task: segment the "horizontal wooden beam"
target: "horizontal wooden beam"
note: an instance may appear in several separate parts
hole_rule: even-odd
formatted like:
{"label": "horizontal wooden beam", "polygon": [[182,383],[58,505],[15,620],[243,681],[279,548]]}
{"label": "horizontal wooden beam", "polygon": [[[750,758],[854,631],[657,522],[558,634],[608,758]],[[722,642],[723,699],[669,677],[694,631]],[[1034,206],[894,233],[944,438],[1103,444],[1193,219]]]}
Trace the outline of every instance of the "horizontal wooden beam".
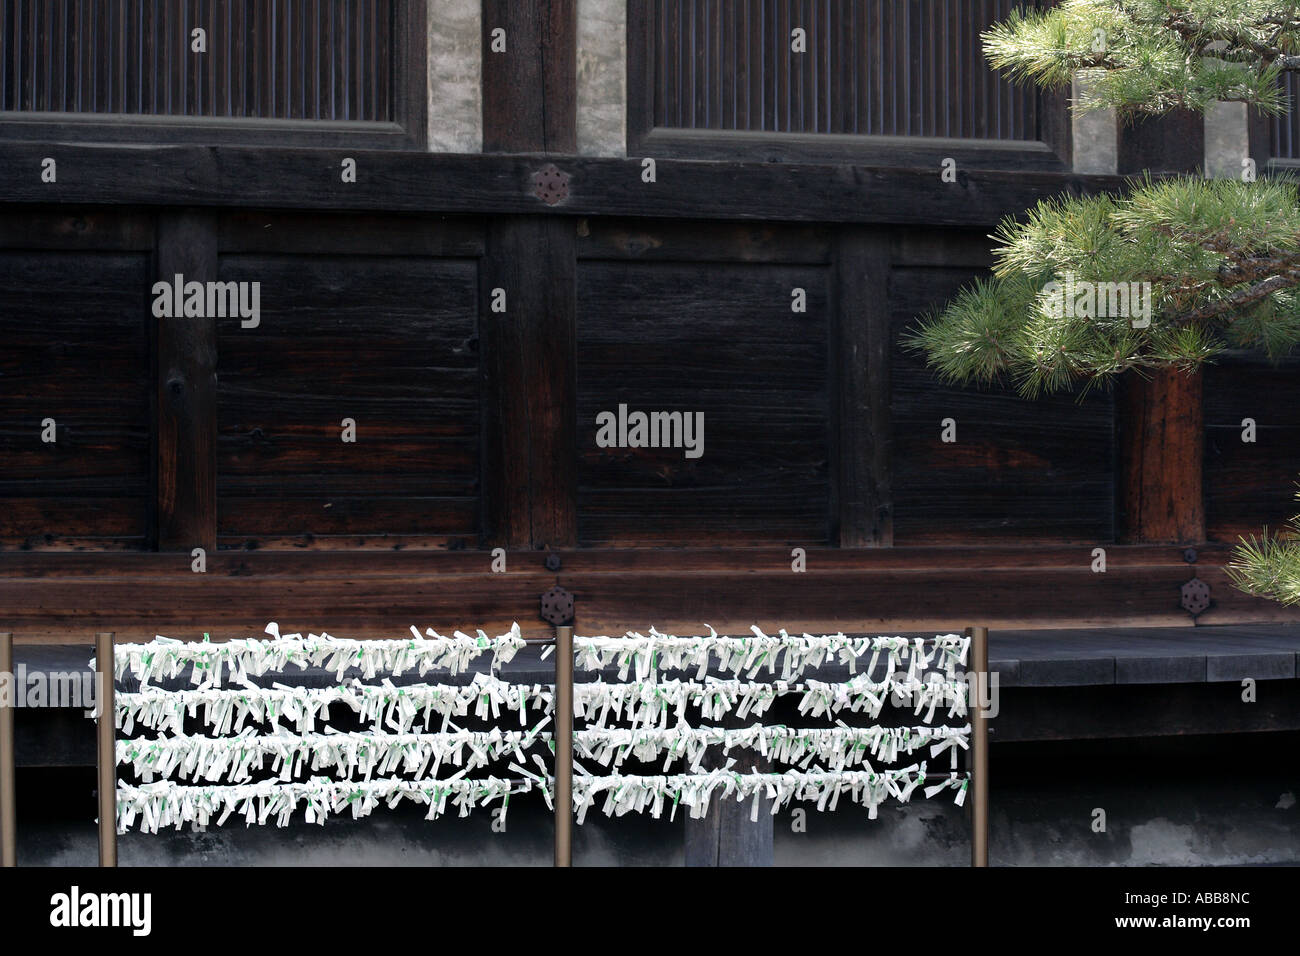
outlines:
{"label": "horizontal wooden beam", "polygon": [[[256,550],[223,550],[207,556],[208,577],[303,575],[356,578],[426,575],[476,574],[490,570],[494,557],[488,550]],[[820,547],[804,549],[808,573],[836,571],[943,571],[955,573],[992,570],[1089,570],[1094,544],[1039,546],[906,547],[853,549]],[[734,573],[791,572],[791,549],[776,547],[750,548],[668,548],[506,550],[506,573],[545,573],[548,558],[560,559],[560,573],[602,574],[723,572]],[[135,578],[173,575],[178,567],[189,568],[190,557],[146,552],[88,552],[0,551],[0,578],[115,577]],[[1160,545],[1105,545],[1108,571],[1169,567],[1183,568],[1189,576],[1198,569],[1220,567],[1230,559],[1230,547],[1209,544],[1197,550],[1195,565],[1185,563],[1183,548]]]}
{"label": "horizontal wooden beam", "polygon": [[[141,147],[8,143],[0,147],[6,175],[0,183],[0,203],[66,203],[163,206],[168,205],[408,212],[554,215],[990,226],[1046,197],[1123,189],[1123,179],[1056,172],[969,170],[955,183],[942,183],[937,169],[870,166],[716,162],[656,159],[654,182],[644,182],[642,158],[604,158],[510,154],[472,155],[383,150],[312,149],[179,146]],[[569,196],[552,207],[533,195],[532,175],[551,161],[569,176]],[[357,160],[356,183],[342,183],[341,164],[344,156]],[[57,160],[57,182],[41,182],[42,159]]]}
{"label": "horizontal wooden beam", "polygon": [[187,554],[0,554],[0,600],[4,627],[22,641],[68,642],[80,634],[110,628],[129,641],[152,636],[255,636],[271,619],[290,629],[325,629],[342,637],[396,637],[416,627],[507,629],[514,620],[533,638],[550,634],[538,615],[540,594],[557,583],[575,593],[580,632],[615,634],[652,625],[682,631],[708,626],[744,634],[753,623],[770,630],[860,631],[953,628],[974,622],[996,628],[1053,628],[1095,626],[1191,626],[1196,622],[1180,607],[1179,588],[1195,574],[1210,585],[1214,605],[1197,620],[1217,624],[1300,620],[1300,612],[1233,591],[1223,570],[1223,550],[1203,550],[1195,567],[1183,563],[1177,549],[1109,547],[1107,573],[1092,573],[1089,549],[815,549],[808,552],[806,572],[792,571],[789,554],[778,549],[560,552],[561,568],[548,572],[544,554],[533,551],[506,554],[506,572],[493,573],[489,552],[314,553],[222,552],[209,557],[207,573],[192,573]]}

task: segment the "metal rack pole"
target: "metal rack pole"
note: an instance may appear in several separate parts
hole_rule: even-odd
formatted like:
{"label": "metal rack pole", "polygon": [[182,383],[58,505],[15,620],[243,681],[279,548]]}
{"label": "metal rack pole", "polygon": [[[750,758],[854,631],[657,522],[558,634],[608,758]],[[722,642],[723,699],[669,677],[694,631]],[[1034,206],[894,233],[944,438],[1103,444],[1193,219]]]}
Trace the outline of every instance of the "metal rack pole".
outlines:
{"label": "metal rack pole", "polygon": [[97,726],[98,827],[99,843],[99,866],[104,867],[117,867],[116,808],[115,699],[114,694],[114,632],[101,632],[96,635],[96,676],[99,711]]}
{"label": "metal rack pole", "polygon": [[569,868],[572,864],[572,828],[573,814],[572,791],[573,755],[573,626],[556,626],[555,631],[555,780],[554,807],[555,831],[554,866]]}
{"label": "metal rack pole", "polygon": [[988,770],[989,765],[988,744],[988,708],[991,703],[987,698],[991,684],[988,673],[988,627],[972,627],[967,629],[971,638],[970,655],[970,668],[976,678],[971,688],[972,768],[972,867],[988,867],[988,837],[989,815]]}
{"label": "metal rack pole", "polygon": [[[0,866],[16,867],[16,794],[15,773],[14,710],[17,701],[12,701],[7,705],[0,704]],[[15,693],[20,692],[14,677],[13,640],[11,632],[0,633],[0,675],[8,675]]]}

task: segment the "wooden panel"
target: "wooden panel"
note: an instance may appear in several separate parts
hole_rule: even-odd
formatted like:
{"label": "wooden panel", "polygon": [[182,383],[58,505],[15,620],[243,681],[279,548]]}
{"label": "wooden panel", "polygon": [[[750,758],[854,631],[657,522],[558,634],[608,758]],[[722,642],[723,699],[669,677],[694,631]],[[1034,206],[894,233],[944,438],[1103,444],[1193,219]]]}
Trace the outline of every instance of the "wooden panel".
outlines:
{"label": "wooden panel", "polygon": [[[222,281],[261,281],[261,319],[258,328],[243,329],[237,319],[219,320],[218,459],[218,523],[222,546],[410,546],[460,544],[477,534],[478,460],[477,269],[472,261],[371,257],[228,255],[221,258]],[[347,417],[356,421],[356,443],[343,443],[341,422]]]}
{"label": "wooden panel", "polygon": [[[1003,540],[1103,542],[1114,540],[1113,433],[1113,396],[1099,390],[1081,401],[1070,393],[1031,401],[1019,399],[1010,388],[984,390],[944,386],[924,366],[923,357],[895,346],[893,362],[893,484],[895,541],[900,544],[965,544]],[[927,310],[939,307],[975,275],[968,269],[898,268],[892,274],[889,294],[895,340]],[[948,417],[956,421],[956,442],[943,443],[941,422]]]}
{"label": "wooden panel", "polygon": [[[147,326],[150,259],[148,254],[28,252],[0,252],[0,321],[4,342],[0,355],[0,548],[139,548],[147,546],[149,533],[151,367]],[[41,422],[50,417],[57,423],[57,442],[43,444]]]}
{"label": "wooden panel", "polygon": [[[1300,474],[1300,366],[1293,359],[1276,366],[1257,359],[1225,359],[1222,363],[1205,367],[1204,378],[1205,459],[1204,476],[1207,535],[1212,541],[1235,542],[1239,536],[1259,535],[1265,527],[1278,532],[1300,509],[1295,497]],[[1255,419],[1255,442],[1243,442],[1243,419]]]}
{"label": "wooden panel", "polygon": [[[830,270],[811,266],[584,261],[579,269],[578,373],[579,541],[595,545],[791,542],[806,545],[830,540],[828,339]],[[596,416],[605,410],[617,414],[621,402],[630,410],[703,412],[705,427],[703,457],[687,458],[683,448],[598,448]],[[807,313],[793,314],[791,291],[806,289]]]}
{"label": "wooden panel", "polygon": [[[633,36],[649,35],[654,45],[646,56],[655,127],[804,133],[1038,140],[1037,95],[992,72],[984,61],[979,33],[989,25],[1007,18],[1017,0],[850,0],[840,3],[814,3],[786,0],[654,0],[645,18],[633,19]],[[807,53],[792,52],[791,30],[806,30]],[[973,91],[976,98],[968,110],[941,109]],[[745,77],[765,77],[765,85],[751,85]]]}

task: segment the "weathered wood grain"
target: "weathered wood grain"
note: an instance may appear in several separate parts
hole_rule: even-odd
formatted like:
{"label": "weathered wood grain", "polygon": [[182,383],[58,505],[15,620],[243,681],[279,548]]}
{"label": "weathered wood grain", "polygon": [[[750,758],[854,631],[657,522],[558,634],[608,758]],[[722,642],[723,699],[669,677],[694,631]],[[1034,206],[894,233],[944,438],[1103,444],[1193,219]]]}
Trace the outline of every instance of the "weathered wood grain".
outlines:
{"label": "weathered wood grain", "polygon": [[1160,369],[1127,374],[1122,384],[1118,424],[1120,450],[1119,513],[1122,540],[1133,542],[1196,544],[1205,541],[1206,531],[1202,473],[1205,437],[1202,406],[1203,381],[1200,372],[1189,374],[1177,369]]}
{"label": "weathered wood grain", "polygon": [[[578,354],[579,540],[590,545],[617,546],[652,543],[687,546],[708,542],[751,543],[786,541],[805,545],[826,544],[830,531],[828,339],[831,322],[830,273],[824,268],[775,264],[667,263],[583,261],[578,276]],[[599,413],[617,413],[620,403],[632,410],[704,414],[703,455],[688,459],[684,448],[600,448],[596,443]],[[792,290],[806,291],[807,312],[792,312]]]}
{"label": "weathered wood grain", "polygon": [[[157,418],[155,430],[157,543],[159,550],[213,550],[216,546],[216,410],[217,318],[176,315],[153,318],[156,356],[155,405]],[[216,281],[218,268],[216,218],[209,212],[184,211],[160,215],[157,228],[156,276],[169,284],[180,274],[186,283]]]}
{"label": "weathered wood grain", "polygon": [[[57,184],[41,184],[38,175],[10,176],[0,182],[0,202],[99,204],[138,206],[182,205],[224,207],[494,214],[529,213],[557,216],[642,216],[677,219],[758,220],[812,223],[889,223],[940,226],[993,226],[1006,216],[1017,216],[1041,198],[1125,188],[1121,177],[1077,176],[1069,173],[973,169],[940,191],[935,169],[868,165],[658,160],[656,184],[643,183],[641,159],[563,157],[557,164],[571,176],[569,199],[550,207],[531,193],[531,175],[550,159],[539,155],[468,155],[380,150],[348,150],[366,172],[355,184],[339,184],[339,156],[334,150],[181,146],[130,147],[60,144],[55,152],[60,170]],[[39,170],[49,145],[12,143],[4,147],[11,168]]]}
{"label": "weathered wood grain", "polygon": [[[528,4],[505,0],[484,0],[481,17],[483,50],[482,77],[484,150],[502,152],[536,152],[576,153],[576,72],[577,0],[537,0]],[[495,29],[505,29],[506,53],[492,53],[490,35]]]}
{"label": "weathered wood grain", "polygon": [[[90,547],[137,548],[148,546],[150,531],[150,397],[152,382],[146,296],[150,275],[149,256],[140,252],[77,251],[71,242],[68,251],[7,251],[0,254],[0,323],[5,347],[0,348],[0,547],[29,549]],[[56,442],[42,442],[42,421],[51,417],[56,423]],[[41,246],[50,233],[38,228],[36,244]]]}
{"label": "weathered wood grain", "polygon": [[[946,386],[925,365],[923,356],[900,348],[898,340],[927,311],[938,308],[979,273],[967,268],[899,267],[892,272],[890,303],[894,341],[891,364],[892,387],[894,539],[897,544],[990,544],[996,541],[1107,543],[1114,540],[1113,499],[1113,396],[1101,389],[1083,399],[1071,393],[1032,400],[1020,399],[1009,385],[987,388]],[[942,441],[942,421],[955,420],[956,442]]]}
{"label": "weathered wood grain", "polygon": [[[238,318],[217,319],[219,366],[217,457],[218,533],[224,547],[337,546],[322,539],[338,536],[354,547],[395,547],[405,538],[462,540],[479,529],[479,382],[477,329],[478,271],[473,259],[240,253],[221,257],[222,281],[261,281],[261,319],[257,328],[243,328]],[[342,421],[348,417],[356,422],[356,442],[342,442]]]}

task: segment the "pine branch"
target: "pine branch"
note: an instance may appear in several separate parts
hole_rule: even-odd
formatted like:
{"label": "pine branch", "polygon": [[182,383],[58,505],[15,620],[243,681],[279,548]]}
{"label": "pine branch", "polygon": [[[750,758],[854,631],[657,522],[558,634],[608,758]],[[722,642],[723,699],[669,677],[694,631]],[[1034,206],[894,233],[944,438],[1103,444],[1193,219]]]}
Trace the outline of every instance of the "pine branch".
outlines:
{"label": "pine branch", "polygon": [[1229,321],[1247,307],[1263,300],[1277,292],[1300,285],[1300,256],[1294,256],[1290,259],[1297,264],[1254,285],[1238,289],[1230,295],[1206,304],[1196,309],[1169,317],[1172,322],[1181,325],[1203,323],[1220,318],[1225,318]]}

